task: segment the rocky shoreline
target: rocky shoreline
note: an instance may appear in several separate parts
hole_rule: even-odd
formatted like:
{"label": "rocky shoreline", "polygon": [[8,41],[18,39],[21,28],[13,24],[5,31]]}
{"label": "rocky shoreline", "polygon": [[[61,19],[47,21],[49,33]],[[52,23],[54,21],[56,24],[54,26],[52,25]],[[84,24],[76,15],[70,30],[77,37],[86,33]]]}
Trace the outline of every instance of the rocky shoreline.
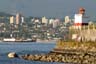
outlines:
{"label": "rocky shoreline", "polygon": [[78,52],[79,51],[75,50],[72,52],[72,49],[71,51],[67,50],[63,50],[63,53],[58,51],[51,51],[50,53],[46,54],[39,54],[41,55],[35,54],[36,55],[28,54],[22,55],[21,58],[26,60],[37,61],[51,62],[58,62],[65,63],[78,64],[96,64],[96,53],[94,52],[86,52],[82,51]]}
{"label": "rocky shoreline", "polygon": [[58,62],[63,63],[78,64],[96,64],[96,43],[94,42],[65,42],[61,41],[57,43],[55,48],[53,50],[46,54],[32,54],[34,55],[30,54],[28,54],[17,56],[21,59],[33,61],[37,61],[50,62]]}

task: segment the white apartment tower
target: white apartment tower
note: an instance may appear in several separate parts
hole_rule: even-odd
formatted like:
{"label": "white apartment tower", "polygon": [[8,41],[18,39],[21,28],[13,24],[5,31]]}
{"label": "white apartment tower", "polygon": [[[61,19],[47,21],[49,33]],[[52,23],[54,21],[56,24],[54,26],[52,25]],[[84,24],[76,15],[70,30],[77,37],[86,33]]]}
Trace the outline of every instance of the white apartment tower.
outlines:
{"label": "white apartment tower", "polygon": [[10,19],[10,24],[13,24],[14,22],[14,16],[11,16]]}
{"label": "white apartment tower", "polygon": [[24,23],[24,17],[21,17],[21,22]]}
{"label": "white apartment tower", "polygon": [[69,16],[65,16],[65,23],[69,23],[70,21],[70,20]]}
{"label": "white apartment tower", "polygon": [[46,23],[48,23],[48,19],[44,16],[43,18],[42,16],[42,23],[48,24]]}

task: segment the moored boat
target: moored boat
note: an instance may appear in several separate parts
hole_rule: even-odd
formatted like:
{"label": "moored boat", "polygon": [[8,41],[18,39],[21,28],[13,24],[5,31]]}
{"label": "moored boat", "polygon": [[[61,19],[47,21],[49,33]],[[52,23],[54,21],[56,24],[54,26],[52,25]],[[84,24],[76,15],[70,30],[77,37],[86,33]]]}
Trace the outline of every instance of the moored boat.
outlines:
{"label": "moored boat", "polygon": [[5,38],[1,41],[6,42],[36,42],[36,39],[19,39],[19,40],[15,38]]}
{"label": "moored boat", "polygon": [[13,42],[17,40],[14,38],[5,38],[4,37],[3,42]]}

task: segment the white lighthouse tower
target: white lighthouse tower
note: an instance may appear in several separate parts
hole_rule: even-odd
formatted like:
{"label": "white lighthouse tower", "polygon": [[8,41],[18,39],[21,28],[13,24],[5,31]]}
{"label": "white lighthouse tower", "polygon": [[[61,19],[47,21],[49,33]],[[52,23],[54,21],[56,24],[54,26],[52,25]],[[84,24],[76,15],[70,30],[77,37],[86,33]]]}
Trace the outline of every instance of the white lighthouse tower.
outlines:
{"label": "white lighthouse tower", "polygon": [[75,29],[82,29],[80,28],[84,25],[88,25],[88,17],[85,16],[85,9],[84,8],[80,8],[79,11],[79,13],[77,14],[75,14],[74,19],[74,25]]}

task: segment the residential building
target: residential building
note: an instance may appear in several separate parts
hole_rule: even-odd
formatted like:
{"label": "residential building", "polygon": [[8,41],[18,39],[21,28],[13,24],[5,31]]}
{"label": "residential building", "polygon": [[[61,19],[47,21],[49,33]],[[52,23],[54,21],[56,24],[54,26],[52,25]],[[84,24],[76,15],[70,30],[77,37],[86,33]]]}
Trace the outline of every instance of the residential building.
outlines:
{"label": "residential building", "polygon": [[10,24],[13,24],[14,22],[14,18],[15,20],[14,16],[11,16],[10,19]]}

